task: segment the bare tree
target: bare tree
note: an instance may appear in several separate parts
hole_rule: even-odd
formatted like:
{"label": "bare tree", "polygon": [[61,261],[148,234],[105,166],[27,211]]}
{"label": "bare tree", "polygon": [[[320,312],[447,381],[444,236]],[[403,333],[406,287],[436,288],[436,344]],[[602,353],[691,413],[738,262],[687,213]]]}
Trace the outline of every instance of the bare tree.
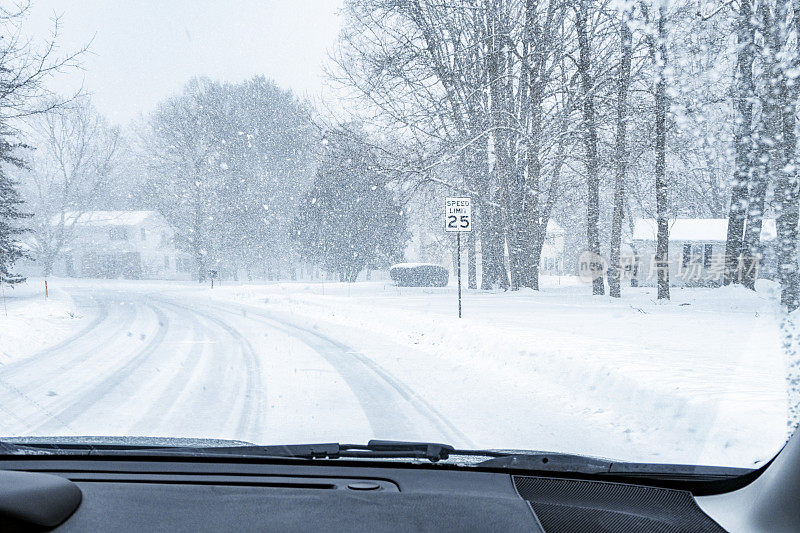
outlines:
{"label": "bare tree", "polygon": [[31,130],[26,139],[37,149],[31,155],[28,169],[24,171],[24,193],[26,201],[32,212],[34,253],[42,268],[44,275],[49,275],[58,256],[73,238],[74,226],[87,211],[96,207],[98,201],[110,185],[121,145],[119,129],[108,126],[104,119],[96,112],[87,99],[83,98],[67,107],[56,108],[27,120]]}
{"label": "bare tree", "polygon": [[[478,208],[483,288],[502,286],[538,288],[538,260],[546,222],[543,212],[551,203],[548,195],[559,188],[551,185],[548,165],[560,159],[552,156],[564,139],[557,131],[559,106],[553,105],[552,76],[566,42],[562,37],[565,3],[542,0],[469,0],[453,3],[416,0],[388,3],[378,0],[349,0],[346,4],[347,21],[331,75],[339,84],[356,92],[374,113],[369,120],[390,126],[402,140],[393,154],[401,181],[429,181],[472,196]],[[508,251],[509,273],[504,268],[504,250]],[[467,249],[475,250],[471,240]]]}
{"label": "bare tree", "polygon": [[[583,125],[587,191],[587,230],[588,250],[598,258],[600,254],[600,241],[598,224],[600,212],[600,183],[599,172],[597,119],[595,105],[595,95],[596,85],[592,70],[592,52],[588,28],[590,0],[578,0],[575,22],[577,34],[579,52],[577,66],[581,81]],[[604,284],[603,275],[593,277],[593,294],[598,295],[604,294]],[[592,265],[592,271],[600,273],[600,265]]]}
{"label": "bare tree", "polygon": [[752,136],[755,90],[753,77],[755,28],[752,2],[748,0],[740,0],[737,14],[738,22],[736,31],[737,47],[735,102],[737,117],[737,125],[734,135],[735,165],[729,205],[726,247],[726,269],[724,280],[725,285],[738,281],[736,274],[738,260],[741,256],[747,207],[747,187],[753,168],[753,141]]}
{"label": "bare tree", "polygon": [[141,195],[176,228],[176,244],[193,255],[199,281],[205,280],[209,270],[224,269],[232,275],[240,269],[267,271],[269,276],[277,269],[293,271],[295,259],[290,231],[295,208],[312,183],[311,158],[317,145],[307,108],[290,92],[281,90],[266,78],[258,76],[237,84],[214,82],[207,79],[194,79],[178,94],[161,103],[142,128],[136,153],[148,171]]}
{"label": "bare tree", "polygon": [[658,5],[656,21],[652,20],[648,4],[641,2],[641,9],[646,24],[652,28],[652,32],[648,37],[651,60],[654,66],[654,127],[655,135],[654,150],[655,162],[654,173],[655,205],[657,230],[655,255],[654,259],[657,272],[657,299],[670,299],[669,258],[668,188],[666,173],[667,125],[667,113],[669,105],[666,89],[667,53],[667,34],[666,29],[667,17],[666,6]]}
{"label": "bare tree", "polygon": [[615,147],[614,153],[615,165],[613,209],[608,278],[609,284],[609,294],[613,297],[621,298],[621,273],[620,269],[622,234],[622,224],[624,216],[625,198],[625,184],[627,165],[627,129],[628,95],[631,74],[632,36],[628,21],[628,10],[621,12],[620,21],[620,60],[617,76],[617,105]]}
{"label": "bare tree", "polygon": [[656,84],[656,106],[655,121],[656,139],[655,148],[656,152],[655,181],[657,221],[657,240],[655,260],[658,266],[658,288],[657,295],[658,299],[669,299],[670,295],[669,289],[670,285],[668,264],[669,258],[669,234],[667,209],[668,205],[666,171],[666,115],[668,107],[666,88],[666,73],[667,56],[665,27],[666,21],[666,10],[665,6],[659,6],[657,26],[657,51],[654,55],[657,73]]}
{"label": "bare tree", "polygon": [[[797,141],[796,126],[797,101],[800,91],[797,80],[790,77],[790,72],[796,72],[800,66],[800,3],[793,1],[790,7],[791,25],[787,24],[788,17],[784,17],[780,28],[783,34],[782,39],[786,45],[793,42],[793,48],[786,54],[790,58],[781,72],[779,93],[781,101],[781,156],[780,169],[777,174],[774,194],[777,216],[778,275],[781,286],[781,303],[790,312],[800,308],[800,279],[798,275],[798,224],[800,220],[800,195],[798,177]],[[788,39],[793,32],[794,39]]]}
{"label": "bare tree", "polygon": [[[0,6],[0,162],[19,168],[25,165],[24,157],[19,154],[20,145],[16,121],[21,118],[34,116],[62,106],[69,98],[56,97],[47,87],[47,82],[60,72],[77,65],[77,58],[85,49],[63,54],[59,52],[56,43],[59,36],[59,20],[55,20],[52,33],[46,41],[39,43],[26,36],[23,29],[30,5],[27,1],[11,6]],[[18,235],[26,230],[17,223],[23,214],[18,207],[20,195],[17,189],[17,184],[7,178],[5,168],[0,168],[0,188],[4,189],[0,197],[0,225],[4,233],[1,238],[7,240],[12,235]],[[18,281],[23,278],[10,273],[10,267],[20,255],[19,242],[10,241],[0,244],[0,275],[5,279]]]}
{"label": "bare tree", "polygon": [[62,53],[57,44],[60,34],[60,18],[55,17],[49,38],[42,42],[38,42],[24,34],[24,24],[30,11],[30,1],[24,1],[9,7],[0,5],[0,32],[2,39],[0,46],[0,124],[5,129],[11,128],[14,119],[40,114],[62,106],[79,96],[79,92],[66,97],[56,94],[48,87],[47,82],[60,73],[68,69],[77,67],[81,56],[88,49],[88,45],[77,50]]}

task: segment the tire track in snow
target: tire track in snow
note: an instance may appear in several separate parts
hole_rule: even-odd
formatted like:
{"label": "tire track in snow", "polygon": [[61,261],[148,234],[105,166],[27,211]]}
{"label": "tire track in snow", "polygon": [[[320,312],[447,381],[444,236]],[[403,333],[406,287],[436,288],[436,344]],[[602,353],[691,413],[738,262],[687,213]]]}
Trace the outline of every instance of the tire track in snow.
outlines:
{"label": "tire track in snow", "polygon": [[[70,430],[69,425],[58,417],[57,410],[52,409],[44,402],[34,397],[32,393],[39,385],[52,379],[53,374],[63,378],[63,370],[91,356],[92,350],[71,351],[63,349],[83,341],[104,322],[110,317],[106,303],[91,297],[86,300],[91,300],[98,311],[94,319],[77,333],[61,342],[38,352],[24,359],[0,368],[0,387],[12,396],[46,417],[48,422],[56,422],[59,426]],[[131,324],[135,316],[133,309],[125,309],[124,319],[105,333],[100,339],[94,339],[93,345],[101,346],[108,340],[112,339]],[[26,433],[30,430],[30,425],[26,420],[31,413],[15,414],[14,418],[20,421]],[[61,359],[56,370],[41,367]],[[11,400],[4,400],[4,404],[8,404]],[[47,361],[48,357],[54,361]]]}
{"label": "tire track in snow", "polygon": [[261,375],[260,360],[248,338],[235,328],[222,319],[207,312],[199,311],[196,307],[159,297],[152,297],[161,303],[174,307],[185,313],[193,313],[213,323],[222,329],[235,340],[240,349],[245,367],[245,398],[236,431],[237,438],[248,438],[258,441],[257,437],[261,435],[265,426],[263,422],[262,399],[266,397],[266,388],[262,382]]}
{"label": "tire track in snow", "polygon": [[461,431],[411,388],[366,356],[341,343],[318,332],[290,322],[262,309],[244,304],[231,304],[216,301],[200,304],[237,315],[245,308],[247,316],[255,315],[266,325],[301,341],[323,357],[341,376],[359,402],[376,437],[391,438],[399,434],[418,434],[419,424],[402,411],[404,405],[431,424],[449,442],[458,441],[469,447],[475,446]]}
{"label": "tire track in snow", "polygon": [[[85,373],[91,375],[99,358],[105,358],[118,340],[132,335],[131,331],[134,327],[138,316],[137,310],[131,305],[126,305],[126,312],[118,323],[113,322],[95,336],[89,336],[80,343],[76,342],[64,349],[63,353],[52,353],[49,360],[40,361],[39,365],[31,371],[26,372],[26,377],[30,379],[24,385],[26,390],[36,391],[45,384],[49,384],[48,388],[53,388],[54,384],[62,385],[66,383],[77,386],[82,386],[81,380],[72,382],[71,377]],[[15,371],[12,375],[19,378],[21,372]]]}
{"label": "tire track in snow", "polygon": [[98,403],[143,364],[160,346],[168,330],[169,321],[165,313],[155,305],[148,302],[144,305],[155,313],[159,326],[154,336],[152,336],[144,347],[137,351],[121,366],[115,368],[101,380],[82,390],[64,406],[57,410],[54,420],[45,421],[28,432],[32,434],[48,434],[46,430],[52,427],[52,422],[57,421],[66,426],[88,412],[93,405]]}
{"label": "tire track in snow", "polygon": [[[204,354],[205,344],[213,339],[206,332],[205,325],[201,323],[196,313],[191,313],[184,316],[191,321],[194,341],[192,347],[185,355],[181,362],[181,368],[168,384],[165,390],[153,403],[149,410],[144,413],[130,430],[130,435],[148,435],[153,434],[154,430],[163,428],[171,416],[174,409],[181,401],[182,395],[186,392],[187,388],[193,380],[201,363],[207,364],[203,359],[210,356]],[[154,424],[154,420],[159,422]]]}

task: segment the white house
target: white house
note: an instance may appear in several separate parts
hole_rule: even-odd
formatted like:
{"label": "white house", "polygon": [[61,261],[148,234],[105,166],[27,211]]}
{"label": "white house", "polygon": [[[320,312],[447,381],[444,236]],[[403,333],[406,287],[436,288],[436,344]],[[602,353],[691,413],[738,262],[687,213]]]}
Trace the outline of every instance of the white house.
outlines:
{"label": "white house", "polygon": [[[53,275],[76,277],[148,279],[189,279],[193,272],[193,262],[188,255],[177,250],[174,241],[174,231],[163,217],[155,211],[90,211],[80,214],[68,212],[65,218],[68,222],[70,238],[54,266]],[[60,217],[53,220],[53,224],[59,224]]]}
{"label": "white house", "polygon": [[[669,220],[669,271],[671,285],[682,286],[717,285],[722,281],[724,273],[728,219],[696,219],[680,218]],[[656,248],[657,225],[655,219],[636,219],[631,244],[636,266],[636,276],[640,285],[654,285],[657,280],[657,271],[654,259]],[[769,272],[773,254],[772,244],[776,237],[775,219],[764,219],[762,225],[760,239],[763,246],[762,253],[764,257],[762,274]]]}
{"label": "white house", "polygon": [[550,275],[563,274],[564,270],[564,258],[565,236],[564,230],[558,223],[551,219],[547,223],[545,241],[542,246],[540,262],[540,273]]}

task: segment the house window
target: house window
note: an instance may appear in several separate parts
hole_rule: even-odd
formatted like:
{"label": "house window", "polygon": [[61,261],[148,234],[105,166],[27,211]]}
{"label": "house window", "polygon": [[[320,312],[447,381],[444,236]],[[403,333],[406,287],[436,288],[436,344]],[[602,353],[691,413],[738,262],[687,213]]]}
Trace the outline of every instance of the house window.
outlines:
{"label": "house window", "polygon": [[109,237],[111,241],[128,241],[128,236],[127,229],[124,227],[111,227],[109,230]]}
{"label": "house window", "polygon": [[145,228],[141,228],[140,232],[141,238],[142,241],[146,241],[146,230]]}
{"label": "house window", "polygon": [[682,267],[687,267],[690,263],[692,252],[692,246],[690,243],[686,243],[683,246]]}
{"label": "house window", "polygon": [[712,263],[713,248],[713,244],[705,244],[704,247],[703,264],[706,269],[710,268]]}
{"label": "house window", "polygon": [[690,263],[695,263],[699,264],[701,261],[705,261],[705,253],[709,254],[709,261],[710,259],[710,252],[707,251],[711,245],[706,245],[696,244],[687,243],[683,245],[682,265],[684,268],[688,267]]}

